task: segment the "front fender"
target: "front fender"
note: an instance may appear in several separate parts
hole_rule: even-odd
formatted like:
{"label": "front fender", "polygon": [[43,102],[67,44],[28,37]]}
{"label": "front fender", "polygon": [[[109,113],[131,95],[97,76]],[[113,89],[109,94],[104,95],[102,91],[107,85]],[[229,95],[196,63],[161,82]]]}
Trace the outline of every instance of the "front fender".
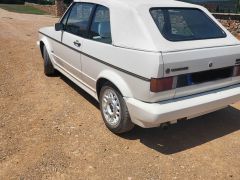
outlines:
{"label": "front fender", "polygon": [[[53,49],[47,38],[48,37],[46,37],[42,35],[40,37],[40,41],[39,42],[40,44],[43,43],[46,48],[50,58],[51,62],[54,62],[54,59],[51,52],[53,51]],[[42,48],[40,46],[38,47]]]}
{"label": "front fender", "polygon": [[133,97],[132,93],[129,87],[124,79],[118,74],[114,71],[110,70],[105,70],[101,72],[98,77],[97,80],[101,80],[99,79],[103,78],[109,81],[116,86],[121,93],[124,97]]}

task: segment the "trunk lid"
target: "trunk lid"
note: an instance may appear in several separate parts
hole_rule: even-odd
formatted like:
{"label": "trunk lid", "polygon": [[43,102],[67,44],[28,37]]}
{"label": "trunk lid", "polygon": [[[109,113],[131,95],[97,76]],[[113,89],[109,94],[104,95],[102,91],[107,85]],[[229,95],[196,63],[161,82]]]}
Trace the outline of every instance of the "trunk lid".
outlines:
{"label": "trunk lid", "polygon": [[240,46],[225,46],[223,47],[217,47],[198,49],[172,52],[162,53],[164,65],[164,77],[177,76],[175,75],[185,74],[204,71],[223,68],[233,66],[237,63],[238,59],[240,59]]}
{"label": "trunk lid", "polygon": [[[162,57],[164,64],[164,77],[178,76],[177,88],[176,89],[173,98],[181,97],[212,90],[228,86],[240,82],[233,79],[232,75],[234,66],[239,63],[240,55],[240,45],[234,45],[232,46],[213,47],[207,48],[202,48],[189,50],[185,50],[173,52],[163,52]],[[181,81],[186,81],[182,83]]]}

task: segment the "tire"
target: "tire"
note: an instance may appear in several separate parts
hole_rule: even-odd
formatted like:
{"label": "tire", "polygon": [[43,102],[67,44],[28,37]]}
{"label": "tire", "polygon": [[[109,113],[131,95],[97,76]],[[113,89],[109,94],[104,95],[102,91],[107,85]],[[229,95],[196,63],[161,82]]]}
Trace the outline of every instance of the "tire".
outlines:
{"label": "tire", "polygon": [[56,71],[54,68],[49,56],[49,55],[45,46],[43,47],[43,51],[44,67],[44,74],[47,76],[51,76],[55,75]]}
{"label": "tire", "polygon": [[132,122],[125,102],[121,94],[113,85],[109,84],[105,84],[101,89],[99,98],[101,114],[105,124],[110,131],[116,134],[120,134],[125,133],[132,130],[135,126]]}

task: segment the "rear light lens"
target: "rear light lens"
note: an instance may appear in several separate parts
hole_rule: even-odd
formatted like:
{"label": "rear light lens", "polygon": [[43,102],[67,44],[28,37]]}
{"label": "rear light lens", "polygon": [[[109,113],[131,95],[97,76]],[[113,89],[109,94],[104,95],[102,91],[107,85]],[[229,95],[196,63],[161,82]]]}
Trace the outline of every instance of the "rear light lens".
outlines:
{"label": "rear light lens", "polygon": [[235,65],[234,72],[234,76],[240,76],[240,65],[236,66]]}
{"label": "rear light lens", "polygon": [[175,81],[176,83],[176,77],[169,77],[165,78],[161,78],[155,79],[157,78],[152,78],[150,84],[150,88],[151,92],[155,92],[155,93],[163,91],[171,90],[171,89],[175,88],[176,84]]}
{"label": "rear light lens", "polygon": [[208,71],[199,72],[190,74],[185,74],[171,77],[161,78],[152,78],[150,84],[150,88],[151,92],[157,93],[159,92],[171,90],[176,88],[180,88],[193,85],[195,84],[199,84],[203,83],[217,80],[232,77],[240,76],[240,65],[237,65],[233,67],[219,69]]}

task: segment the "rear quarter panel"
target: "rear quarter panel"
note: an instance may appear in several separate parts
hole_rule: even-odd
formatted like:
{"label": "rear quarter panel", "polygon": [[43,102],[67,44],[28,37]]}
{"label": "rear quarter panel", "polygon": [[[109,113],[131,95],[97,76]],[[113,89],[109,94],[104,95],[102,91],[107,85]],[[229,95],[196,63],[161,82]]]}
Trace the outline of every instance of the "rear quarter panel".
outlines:
{"label": "rear quarter panel", "polygon": [[[153,77],[163,77],[163,62],[161,58],[161,54],[156,52],[141,51],[137,50],[123,48],[86,39],[83,44],[82,49],[83,53],[81,57],[82,65],[83,76],[83,80],[89,84],[94,88],[96,88],[96,81],[100,78],[104,78],[108,79],[119,88],[122,92],[123,96],[131,97],[139,100],[146,101],[151,101],[153,95],[150,92],[150,79]],[[94,60],[93,58],[88,56],[89,55],[102,61]],[[169,97],[169,93],[165,95]]]}

